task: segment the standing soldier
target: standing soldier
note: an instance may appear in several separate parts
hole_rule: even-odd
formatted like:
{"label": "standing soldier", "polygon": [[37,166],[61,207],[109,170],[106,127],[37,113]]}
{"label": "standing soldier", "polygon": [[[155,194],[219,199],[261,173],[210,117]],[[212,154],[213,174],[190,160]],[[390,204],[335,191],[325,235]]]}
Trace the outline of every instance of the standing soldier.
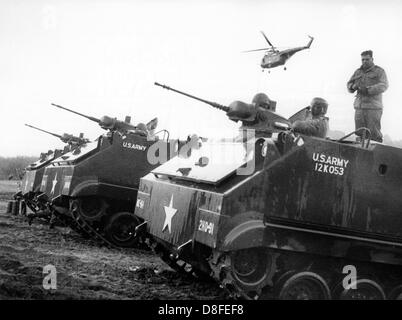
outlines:
{"label": "standing soldier", "polygon": [[[361,53],[362,64],[361,67],[356,70],[351,78],[347,83],[347,88],[350,93],[357,91],[356,97],[354,102],[355,114],[355,129],[365,127],[369,129],[371,133],[371,139],[382,143],[381,120],[383,108],[382,99],[382,93],[388,89],[388,81],[385,71],[380,67],[374,64],[373,59],[373,52],[369,50]],[[364,132],[358,132],[357,135],[361,137]]]}

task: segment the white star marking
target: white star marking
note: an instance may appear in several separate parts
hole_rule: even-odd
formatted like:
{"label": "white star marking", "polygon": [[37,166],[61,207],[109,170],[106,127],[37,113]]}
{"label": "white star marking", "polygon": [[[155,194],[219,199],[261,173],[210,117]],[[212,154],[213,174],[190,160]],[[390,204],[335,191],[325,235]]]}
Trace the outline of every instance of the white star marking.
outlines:
{"label": "white star marking", "polygon": [[52,182],[52,186],[51,193],[53,196],[54,190],[55,192],[55,187],[57,183],[57,172],[53,181]]}
{"label": "white star marking", "polygon": [[162,232],[164,231],[167,226],[169,230],[169,233],[171,233],[171,227],[172,219],[175,214],[177,211],[177,209],[173,208],[173,195],[172,195],[169,206],[164,206],[165,213],[166,215],[164,223],[162,230]]}

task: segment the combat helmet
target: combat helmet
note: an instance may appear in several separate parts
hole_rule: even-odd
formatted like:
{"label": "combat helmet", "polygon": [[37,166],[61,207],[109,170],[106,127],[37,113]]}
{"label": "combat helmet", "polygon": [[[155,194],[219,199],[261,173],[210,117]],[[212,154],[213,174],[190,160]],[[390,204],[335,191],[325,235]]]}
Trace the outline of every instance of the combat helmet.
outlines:
{"label": "combat helmet", "polygon": [[328,107],[328,103],[325,99],[318,97],[314,97],[316,98],[313,98],[310,105],[311,107],[311,111],[313,116],[324,116],[327,112]]}
{"label": "combat helmet", "polygon": [[256,107],[261,107],[268,110],[275,111],[276,107],[276,102],[269,99],[269,97],[264,93],[258,93],[253,97],[252,102]]}
{"label": "combat helmet", "polygon": [[146,136],[147,136],[147,131],[148,133],[147,126],[143,123],[138,123],[136,127],[136,128],[135,132],[141,135]]}

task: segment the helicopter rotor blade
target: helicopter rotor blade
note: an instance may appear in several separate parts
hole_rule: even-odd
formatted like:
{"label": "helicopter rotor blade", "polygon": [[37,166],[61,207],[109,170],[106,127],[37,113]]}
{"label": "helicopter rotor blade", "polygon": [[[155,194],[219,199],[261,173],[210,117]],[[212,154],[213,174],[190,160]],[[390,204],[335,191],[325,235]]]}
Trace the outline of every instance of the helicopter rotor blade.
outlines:
{"label": "helicopter rotor blade", "polygon": [[242,51],[244,53],[250,52],[261,51],[266,51],[272,48],[263,48],[261,49],[256,49],[252,50]]}
{"label": "helicopter rotor blade", "polygon": [[272,48],[274,48],[274,47],[267,37],[263,31],[260,31],[265,39]]}

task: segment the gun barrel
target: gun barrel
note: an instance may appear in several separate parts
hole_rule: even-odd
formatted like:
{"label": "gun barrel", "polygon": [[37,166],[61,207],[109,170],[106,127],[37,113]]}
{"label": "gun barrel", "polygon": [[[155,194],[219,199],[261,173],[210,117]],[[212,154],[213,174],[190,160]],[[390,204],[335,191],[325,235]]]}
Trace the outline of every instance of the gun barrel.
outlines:
{"label": "gun barrel", "polygon": [[153,83],[157,86],[159,86],[165,89],[173,91],[191,98],[205,103],[210,105],[216,108],[224,111],[227,112],[230,110],[229,107],[213,102],[199,98],[197,97],[186,93],[172,88],[168,86],[161,84],[160,84],[157,82]]}
{"label": "gun barrel", "polygon": [[77,143],[82,144],[80,143],[85,143],[89,142],[89,140],[85,138],[81,137],[77,137],[73,135],[69,134],[66,134],[60,135],[44,130],[28,124],[26,124],[24,125],[32,128],[46,133],[54,136],[60,139],[62,142],[67,143]]}
{"label": "gun barrel", "polygon": [[28,124],[26,124],[24,125],[32,128],[46,133],[54,136],[60,138],[62,138],[62,136],[48,131],[44,130]]}
{"label": "gun barrel", "polygon": [[88,116],[84,114],[78,112],[67,108],[60,105],[56,105],[58,104],[51,103],[51,105],[52,105],[59,108],[63,109],[72,113],[74,113],[81,116],[86,118],[90,120],[95,122],[100,123],[100,120],[94,117]]}

